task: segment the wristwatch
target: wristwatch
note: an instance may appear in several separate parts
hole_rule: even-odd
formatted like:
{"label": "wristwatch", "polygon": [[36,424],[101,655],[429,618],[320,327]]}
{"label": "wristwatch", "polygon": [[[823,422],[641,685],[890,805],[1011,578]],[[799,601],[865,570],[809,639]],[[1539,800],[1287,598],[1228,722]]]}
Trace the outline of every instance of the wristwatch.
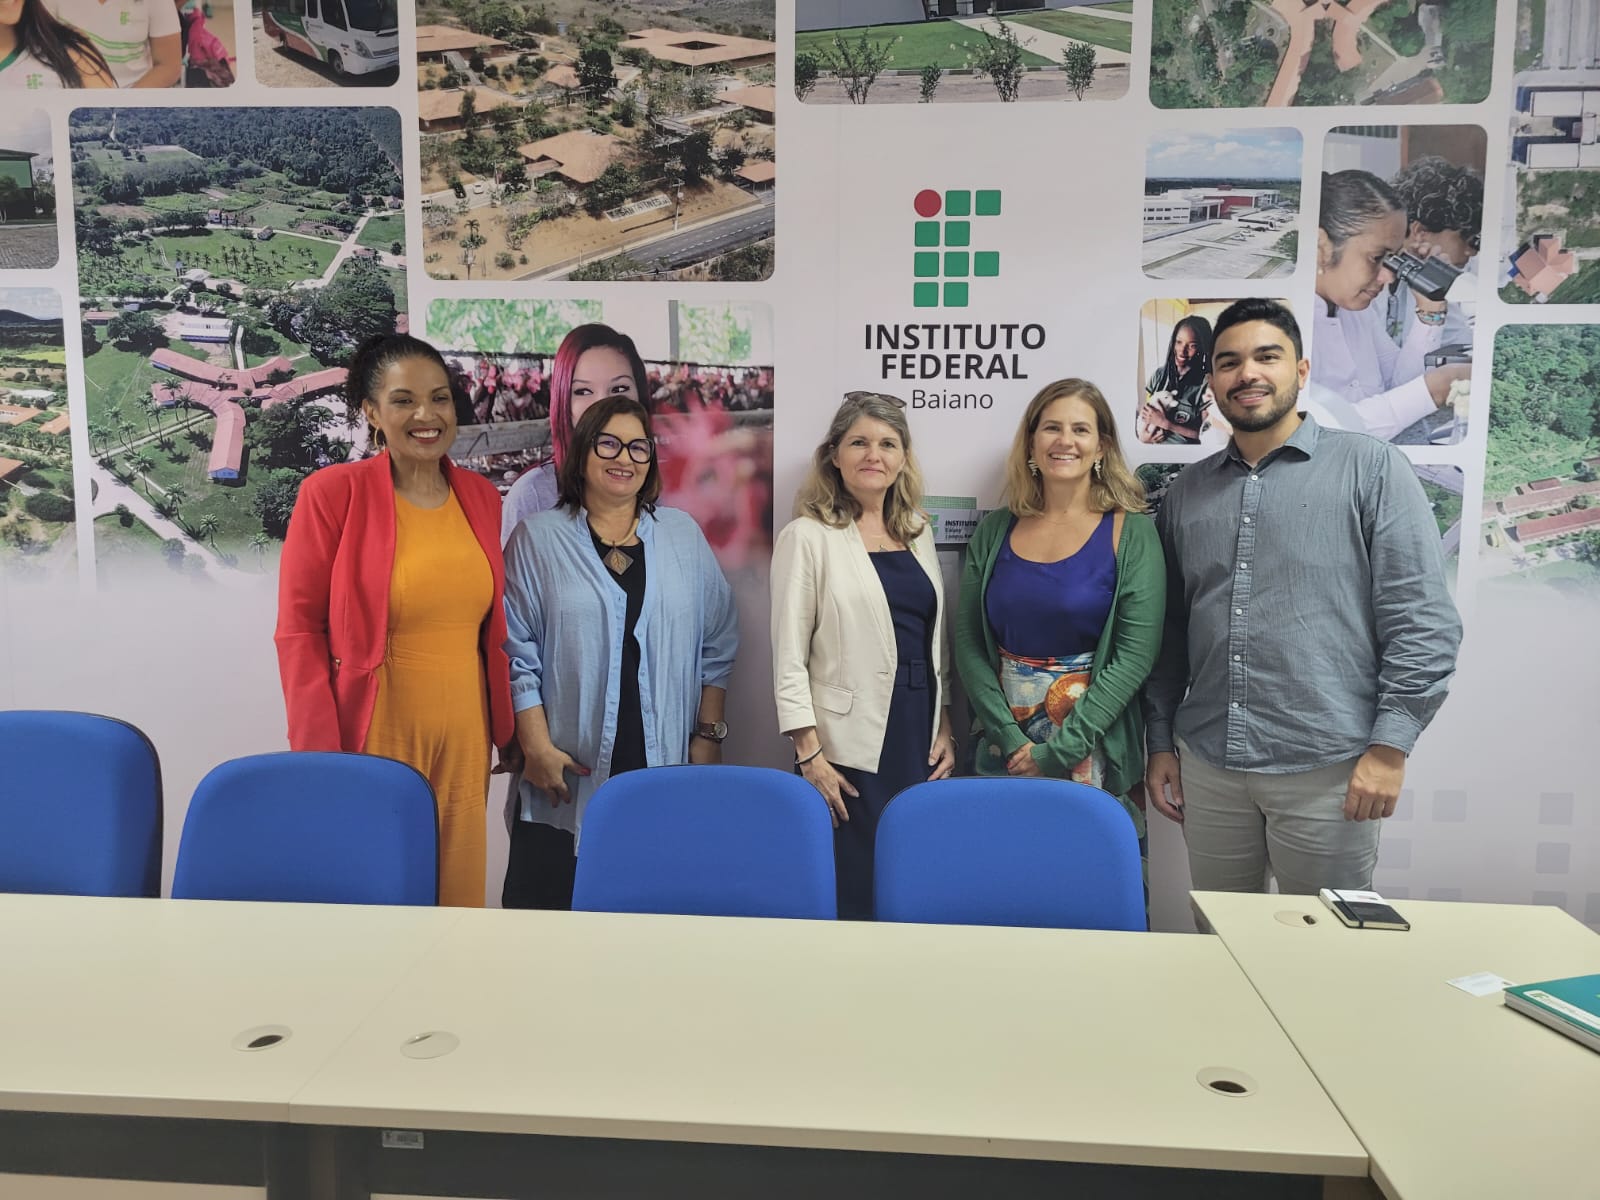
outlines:
{"label": "wristwatch", "polygon": [[724,721],[719,720],[711,723],[701,722],[696,724],[694,731],[694,736],[720,744],[725,740],[729,729]]}

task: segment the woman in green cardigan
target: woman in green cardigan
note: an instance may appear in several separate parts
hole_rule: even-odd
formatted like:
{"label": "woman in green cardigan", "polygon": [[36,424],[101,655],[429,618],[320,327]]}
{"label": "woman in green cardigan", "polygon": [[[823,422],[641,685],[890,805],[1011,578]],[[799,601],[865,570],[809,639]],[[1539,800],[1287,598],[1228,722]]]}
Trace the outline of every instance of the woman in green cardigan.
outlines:
{"label": "woman in green cardigan", "polygon": [[979,775],[1045,776],[1092,784],[1119,798],[1133,820],[1145,854],[1145,821],[1139,787],[1146,755],[1138,694],[1160,648],[1166,595],[1165,558],[1140,485],[1119,448],[1113,415],[1101,391],[1087,380],[1067,379],[1048,385],[1029,403],[1006,465],[1006,507],[991,513],[978,527],[969,544],[955,627],[955,662],[977,722],[974,766]]}

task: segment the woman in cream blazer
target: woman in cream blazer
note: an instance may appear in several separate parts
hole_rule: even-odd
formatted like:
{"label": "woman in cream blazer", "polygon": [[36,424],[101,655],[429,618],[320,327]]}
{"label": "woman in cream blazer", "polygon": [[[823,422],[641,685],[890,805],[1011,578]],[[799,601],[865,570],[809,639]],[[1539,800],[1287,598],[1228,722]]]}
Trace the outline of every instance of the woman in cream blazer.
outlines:
{"label": "woman in cream blazer", "polygon": [[955,761],[948,711],[944,598],[930,525],[920,512],[921,478],[911,451],[903,400],[870,392],[851,392],[838,410],[796,500],[797,517],[778,535],[772,564],[774,685],[780,728],[794,743],[797,768],[822,794],[834,823],[839,917],[864,920],[872,916],[874,839],[878,819],[891,797],[912,783],[949,776]]}

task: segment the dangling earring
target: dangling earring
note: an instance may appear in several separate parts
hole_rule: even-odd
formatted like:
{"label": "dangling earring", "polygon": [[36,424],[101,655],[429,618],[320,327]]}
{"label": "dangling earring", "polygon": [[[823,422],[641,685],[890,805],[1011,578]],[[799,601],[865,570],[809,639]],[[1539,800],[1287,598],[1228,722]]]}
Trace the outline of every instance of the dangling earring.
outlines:
{"label": "dangling earring", "polygon": [[1037,476],[1041,473],[1035,460],[1030,457],[1027,461],[1027,468],[1031,475]]}
{"label": "dangling earring", "polygon": [[1096,479],[1103,479],[1104,474],[1103,459],[1096,459],[1091,470]]}
{"label": "dangling earring", "polygon": [[375,426],[372,426],[372,440],[375,445],[381,448],[386,447],[386,439],[383,431]]}

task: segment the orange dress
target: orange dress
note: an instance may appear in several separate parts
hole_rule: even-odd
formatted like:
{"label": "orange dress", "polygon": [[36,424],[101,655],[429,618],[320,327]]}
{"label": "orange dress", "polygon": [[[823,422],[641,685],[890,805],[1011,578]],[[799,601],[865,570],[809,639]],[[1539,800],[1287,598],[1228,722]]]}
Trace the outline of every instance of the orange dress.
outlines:
{"label": "orange dress", "polygon": [[480,652],[480,631],[494,595],[491,568],[452,490],[445,504],[435,509],[422,509],[396,496],[396,543],[390,583],[387,650],[379,671],[377,696],[364,751],[408,763],[427,777],[436,794],[439,823],[439,904],[483,907],[485,895],[485,810],[491,760],[486,679]]}

